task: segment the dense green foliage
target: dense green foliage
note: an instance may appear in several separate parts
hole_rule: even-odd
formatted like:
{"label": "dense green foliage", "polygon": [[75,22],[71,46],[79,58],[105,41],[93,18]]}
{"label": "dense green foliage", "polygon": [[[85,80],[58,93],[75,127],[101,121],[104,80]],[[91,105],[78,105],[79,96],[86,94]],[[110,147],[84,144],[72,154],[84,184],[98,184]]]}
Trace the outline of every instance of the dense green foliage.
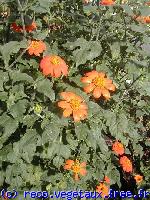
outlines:
{"label": "dense green foliage", "polygon": [[[126,4],[119,3],[114,6],[99,6],[95,4],[84,5],[81,0],[66,0],[62,1],[52,0],[17,0],[8,0],[0,3],[0,13],[6,12],[6,16],[0,15],[0,131],[0,187],[9,190],[16,189],[21,197],[24,190],[30,190],[41,191],[46,190],[50,192],[62,190],[74,190],[79,188],[83,190],[94,191],[98,183],[106,175],[110,178],[112,187],[125,190],[124,185],[130,190],[132,182],[132,189],[135,194],[139,188],[149,189],[150,175],[150,118],[149,114],[150,108],[150,26],[139,22],[133,19],[133,15],[149,15],[150,7],[142,5],[146,1],[133,1]],[[69,66],[69,73],[68,77],[53,78],[44,76],[39,69],[39,64],[42,57],[29,56],[26,50],[28,46],[27,41],[32,38],[44,41],[48,49],[42,55],[55,54],[61,56]],[[109,101],[100,100],[96,101],[83,91],[83,85],[80,80],[84,73],[93,70],[105,72],[113,81],[117,88]],[[84,98],[88,106],[88,116],[86,120],[76,123],[70,118],[63,118],[61,110],[57,107],[57,102],[60,98],[59,93],[66,90],[74,92]],[[133,174],[124,172],[118,163],[118,158],[112,150],[112,143],[119,139],[124,146],[126,155],[132,160],[134,173],[141,174],[144,178],[143,182],[138,186],[133,179]],[[87,162],[87,175],[83,177],[77,183],[73,179],[71,173],[63,169],[66,159],[77,159]],[[26,16],[26,24],[35,19],[37,30],[30,33],[18,33],[12,30],[10,24],[18,19],[21,21],[21,16]],[[56,28],[52,28],[55,23]]]}

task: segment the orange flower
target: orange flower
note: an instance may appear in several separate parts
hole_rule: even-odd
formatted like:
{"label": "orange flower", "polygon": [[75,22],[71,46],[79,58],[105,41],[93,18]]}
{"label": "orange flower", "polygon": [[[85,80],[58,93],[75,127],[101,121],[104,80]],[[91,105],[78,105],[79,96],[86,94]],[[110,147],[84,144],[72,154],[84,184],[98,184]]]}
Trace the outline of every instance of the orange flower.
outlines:
{"label": "orange flower", "polygon": [[133,18],[139,22],[144,23],[148,23],[146,24],[150,23],[150,16],[137,16],[139,17],[135,16]]}
{"label": "orange flower", "polygon": [[124,171],[127,172],[132,172],[133,169],[131,161],[125,156],[123,156],[121,157],[119,163],[120,161],[120,165],[122,165]]}
{"label": "orange flower", "polygon": [[40,63],[40,67],[43,71],[43,73],[45,76],[50,75],[53,77],[57,78],[61,76],[62,73],[65,76],[67,76],[68,72],[68,67],[64,60],[60,57],[56,55],[48,55],[46,56],[42,59]]}
{"label": "orange flower", "polygon": [[35,30],[37,27],[36,28],[36,23],[34,22],[31,23],[33,24],[25,26],[25,28],[27,32],[31,32]]}
{"label": "orange flower", "polygon": [[11,28],[16,32],[22,32],[22,30],[23,30],[21,26],[17,25],[15,22],[11,24]]}
{"label": "orange flower", "polygon": [[109,195],[109,190],[108,185],[107,187],[104,183],[100,183],[96,188],[96,192],[101,193],[100,195],[104,198],[104,197]]}
{"label": "orange flower", "polygon": [[134,178],[137,184],[141,183],[143,180],[143,176],[142,176],[138,174],[134,176]]}
{"label": "orange flower", "polygon": [[114,5],[116,3],[112,0],[102,0],[100,3],[100,5]]}
{"label": "orange flower", "polygon": [[124,154],[124,148],[122,144],[119,142],[117,141],[113,144],[112,149],[116,154],[120,155]]}
{"label": "orange flower", "polygon": [[112,80],[105,78],[106,74],[102,72],[98,72],[94,70],[90,72],[89,72],[84,75],[86,76],[81,78],[81,82],[89,84],[88,83],[90,84],[85,87],[84,86],[84,91],[87,93],[91,93],[93,90],[93,94],[94,98],[98,99],[99,98],[102,96],[107,100],[111,99],[110,98],[110,94],[109,90],[111,91],[115,91],[115,86],[112,82]]}
{"label": "orange flower", "polygon": [[107,182],[105,183],[110,184],[110,180],[109,177],[105,176],[104,178],[104,182]]}
{"label": "orange flower", "polygon": [[84,176],[88,173],[87,172],[85,168],[86,166],[86,162],[84,162],[80,163],[77,159],[75,161],[71,160],[67,160],[65,165],[64,168],[66,170],[70,170],[72,171],[74,175],[74,178],[77,182],[79,179],[79,174],[83,176]]}
{"label": "orange flower", "polygon": [[[23,26],[21,26],[19,25],[15,22],[11,24],[11,28],[16,32],[23,32]],[[25,29],[27,32],[31,32],[36,29],[36,23],[34,22],[33,21],[31,25],[27,25],[26,24]]]}
{"label": "orange flower", "polygon": [[28,51],[29,55],[33,55],[33,54],[37,56],[40,56],[40,53],[43,53],[44,50],[46,50],[46,46],[44,42],[42,41],[31,41],[31,43],[28,49]]}
{"label": "orange flower", "polygon": [[72,92],[63,92],[60,94],[64,99],[65,100],[58,102],[58,106],[63,109],[64,109],[63,114],[64,117],[70,117],[68,116],[73,115],[74,121],[77,122],[81,120],[85,120],[83,119],[87,118],[87,111],[88,107],[87,106],[85,102],[84,104],[84,100],[79,96]]}

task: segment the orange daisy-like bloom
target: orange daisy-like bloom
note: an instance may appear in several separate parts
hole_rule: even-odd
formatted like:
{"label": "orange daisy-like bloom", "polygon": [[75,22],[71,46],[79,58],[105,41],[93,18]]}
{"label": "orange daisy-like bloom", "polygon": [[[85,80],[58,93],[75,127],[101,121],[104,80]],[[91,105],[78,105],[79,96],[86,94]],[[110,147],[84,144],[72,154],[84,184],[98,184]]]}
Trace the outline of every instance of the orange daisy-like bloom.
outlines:
{"label": "orange daisy-like bloom", "polygon": [[68,116],[73,115],[74,120],[75,122],[79,122],[81,120],[85,120],[83,119],[87,118],[87,112],[88,108],[86,104],[83,99],[79,96],[72,92],[62,92],[60,95],[62,96],[64,100],[59,102],[58,101],[58,106],[63,109],[64,109],[63,114],[64,117],[70,117]]}
{"label": "orange daisy-like bloom", "polygon": [[132,172],[133,169],[132,164],[132,162],[125,156],[123,156],[121,157],[119,163],[120,161],[120,165],[122,165],[123,170],[126,172]]}
{"label": "orange daisy-like bloom", "polygon": [[83,176],[85,176],[87,173],[86,168],[85,170],[86,166],[86,162],[84,162],[80,163],[77,159],[75,161],[71,160],[67,160],[64,167],[65,170],[71,170],[73,172],[75,181],[78,181],[79,179],[79,174]]}
{"label": "orange daisy-like bloom", "polygon": [[123,144],[119,143],[121,142],[116,141],[112,146],[112,150],[117,154],[120,155],[124,154],[124,149]]}
{"label": "orange daisy-like bloom", "polygon": [[134,176],[134,178],[137,184],[141,183],[143,180],[143,176],[142,176],[138,174]]}
{"label": "orange daisy-like bloom", "polygon": [[109,194],[109,190],[108,186],[103,183],[99,182],[101,183],[96,187],[96,192],[101,193],[101,195],[100,193],[101,197],[105,198],[107,195],[107,198]]}
{"label": "orange daisy-like bloom", "polygon": [[[16,32],[23,32],[23,26],[17,25],[17,23],[15,22],[11,24],[11,28]],[[36,23],[34,22],[33,21],[31,25],[26,25],[25,28],[26,32],[31,32],[35,30],[36,28]]]}
{"label": "orange daisy-like bloom", "polygon": [[104,178],[104,182],[107,182],[105,183],[110,184],[110,180],[109,177],[105,176]]}
{"label": "orange daisy-like bloom", "polygon": [[34,55],[33,54],[37,56],[40,56],[40,53],[44,53],[42,52],[46,50],[46,46],[44,42],[42,41],[31,41],[30,45],[28,49],[29,56],[30,55]]}
{"label": "orange daisy-like bloom", "polygon": [[147,24],[150,23],[150,16],[137,16],[139,17],[135,16],[133,18],[139,22]]}
{"label": "orange daisy-like bloom", "polygon": [[84,91],[87,93],[91,93],[93,90],[93,94],[94,98],[98,99],[99,98],[102,96],[107,100],[111,99],[110,98],[110,94],[109,90],[111,91],[115,91],[116,87],[115,86],[110,79],[104,77],[106,76],[105,73],[101,72],[98,72],[94,70],[90,72],[89,72],[84,75],[86,76],[81,78],[81,82],[89,84],[85,87],[84,86]]}
{"label": "orange daisy-like bloom", "polygon": [[56,55],[48,55],[46,56],[42,59],[40,63],[40,67],[42,70],[44,75],[46,76],[51,75],[53,77],[57,78],[61,76],[63,74],[65,76],[67,76],[68,72],[68,67],[64,60],[60,57]]}
{"label": "orange daisy-like bloom", "polygon": [[105,6],[110,5],[114,5],[116,3],[112,0],[102,0],[100,3],[100,5],[107,5]]}

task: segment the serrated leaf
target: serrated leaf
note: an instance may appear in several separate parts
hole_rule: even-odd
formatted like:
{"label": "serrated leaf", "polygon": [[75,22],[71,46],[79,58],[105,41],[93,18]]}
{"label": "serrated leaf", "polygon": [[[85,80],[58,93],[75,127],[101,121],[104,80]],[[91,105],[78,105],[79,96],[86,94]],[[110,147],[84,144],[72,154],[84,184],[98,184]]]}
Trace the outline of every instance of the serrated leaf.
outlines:
{"label": "serrated leaf", "polygon": [[25,113],[27,107],[28,101],[24,99],[22,100],[20,100],[9,108],[9,110],[11,114],[13,117],[18,119],[18,120],[22,118],[24,113]]}
{"label": "serrated leaf", "polygon": [[36,150],[37,143],[38,139],[38,137],[37,133],[35,129],[29,129],[21,138],[19,142],[14,143],[13,147],[14,153],[16,156],[17,157],[21,157],[29,163],[31,162],[33,157]]}
{"label": "serrated leaf", "polygon": [[4,90],[3,85],[3,84],[9,80],[9,77],[7,72],[2,72],[4,71],[0,70],[0,91],[3,91]]}
{"label": "serrated leaf", "polygon": [[26,40],[24,41],[19,42],[17,41],[11,41],[2,46],[1,44],[0,49],[0,53],[2,54],[2,58],[3,58],[5,66],[8,67],[9,62],[10,58],[11,55],[17,53],[18,53],[18,51],[22,48],[27,48],[27,42]]}
{"label": "serrated leaf", "polygon": [[26,73],[22,73],[18,71],[15,72],[14,70],[11,74],[11,77],[13,81],[13,83],[20,81],[29,82],[27,83],[32,83],[33,82],[33,78],[27,74]]}
{"label": "serrated leaf", "polygon": [[45,79],[44,80],[38,81],[36,85],[37,91],[44,94],[45,96],[49,97],[51,101],[54,101],[55,99],[55,94],[53,89],[52,88],[53,85],[52,84],[49,80]]}
{"label": "serrated leaf", "polygon": [[[79,38],[74,42],[68,42],[63,46],[65,47],[71,50],[72,50],[75,49],[75,50],[73,51],[74,61],[76,62],[76,66],[80,66],[78,65],[83,64],[85,63],[89,60],[91,60],[99,56],[102,50],[102,48],[99,42],[97,41],[88,41],[83,38]],[[76,48],[77,47],[81,47],[77,49],[74,48]]]}
{"label": "serrated leaf", "polygon": [[17,121],[14,119],[9,117],[5,122],[5,124],[3,124],[4,130],[3,129],[3,134],[0,139],[0,143],[4,143],[11,135],[11,134],[15,132],[18,126],[18,121]]}
{"label": "serrated leaf", "polygon": [[60,132],[60,127],[57,126],[53,123],[55,122],[50,122],[48,126],[46,126],[43,133],[42,134],[42,143],[45,144],[47,142],[51,141],[55,141],[57,138]]}

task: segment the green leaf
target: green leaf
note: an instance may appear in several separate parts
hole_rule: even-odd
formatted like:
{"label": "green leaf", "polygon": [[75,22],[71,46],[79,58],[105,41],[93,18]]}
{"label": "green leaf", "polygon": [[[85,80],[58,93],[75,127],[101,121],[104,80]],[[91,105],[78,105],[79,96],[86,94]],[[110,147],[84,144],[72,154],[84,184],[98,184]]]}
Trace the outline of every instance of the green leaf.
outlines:
{"label": "green leaf", "polygon": [[23,114],[25,113],[28,103],[28,101],[24,99],[22,100],[20,100],[9,108],[9,110],[11,114],[13,117],[18,119],[18,120],[23,118]]}
{"label": "green leaf", "polygon": [[128,144],[128,140],[124,135],[124,133],[128,133],[129,131],[129,123],[127,118],[125,114],[123,113],[117,114],[114,112],[108,111],[106,112],[105,113],[106,125],[109,126],[110,133],[118,140],[121,140],[122,143],[126,145]]}
{"label": "green leaf", "polygon": [[64,160],[62,157],[58,156],[55,156],[57,157],[54,157],[53,162],[53,163],[58,169],[62,164],[63,166]]}
{"label": "green leaf", "polygon": [[8,67],[9,62],[10,58],[11,55],[14,54],[18,53],[18,51],[22,48],[27,48],[27,41],[25,40],[20,42],[16,41],[11,41],[2,46],[1,44],[0,48],[0,52],[2,55],[2,57],[4,61],[5,66]]}
{"label": "green leaf", "polygon": [[78,123],[80,124],[75,124],[75,129],[76,135],[79,141],[81,140],[85,141],[86,138],[88,133],[90,133],[89,129],[87,125],[82,123]]}
{"label": "green leaf", "polygon": [[7,72],[2,72],[4,71],[0,70],[0,91],[4,91],[3,84],[9,80],[9,77]]}
{"label": "green leaf", "polygon": [[13,81],[13,83],[17,82],[22,81],[26,82],[31,83],[33,82],[33,78],[27,74],[26,73],[22,73],[18,71],[14,71],[11,73],[11,77]]}
{"label": "green leaf", "polygon": [[50,122],[48,126],[46,126],[43,133],[42,134],[42,143],[45,144],[47,142],[51,141],[55,141],[59,135],[60,133],[60,127],[56,126],[54,122]]}
{"label": "green leaf", "polygon": [[53,84],[49,81],[51,80],[45,79],[44,80],[38,81],[36,85],[35,85],[37,89],[38,92],[41,93],[42,93],[49,98],[50,98],[51,101],[54,101],[55,99],[55,94],[53,88],[52,90]]}
{"label": "green leaf", "polygon": [[4,143],[11,135],[11,134],[15,132],[18,126],[18,121],[15,120],[15,119],[8,117],[8,119],[6,119],[5,124],[2,124],[3,128],[4,126],[3,134],[0,139],[0,143]]}
{"label": "green leaf", "polygon": [[[30,163],[31,162],[36,150],[37,143],[38,139],[38,137],[37,133],[35,129],[30,129],[22,136],[24,137],[21,137],[20,141],[14,143],[13,146],[13,151],[14,149],[13,153],[15,157],[16,155],[16,158],[23,158],[26,162]],[[12,160],[10,161],[14,162],[15,160],[12,156]]]}
{"label": "green leaf", "polygon": [[[102,50],[102,48],[99,42],[97,41],[88,41],[83,38],[79,38],[74,42],[68,42],[63,46],[65,47],[71,50],[72,50],[75,49],[75,50],[73,51],[74,61],[76,62],[76,66],[80,66],[78,65],[83,64],[85,63],[89,60],[91,60],[99,56]],[[77,47],[81,47],[77,49],[74,48],[76,48]]]}
{"label": "green leaf", "polygon": [[133,24],[131,25],[130,26],[131,30],[136,31],[134,32],[144,33],[145,32],[145,28],[141,25],[140,26],[138,25]]}

